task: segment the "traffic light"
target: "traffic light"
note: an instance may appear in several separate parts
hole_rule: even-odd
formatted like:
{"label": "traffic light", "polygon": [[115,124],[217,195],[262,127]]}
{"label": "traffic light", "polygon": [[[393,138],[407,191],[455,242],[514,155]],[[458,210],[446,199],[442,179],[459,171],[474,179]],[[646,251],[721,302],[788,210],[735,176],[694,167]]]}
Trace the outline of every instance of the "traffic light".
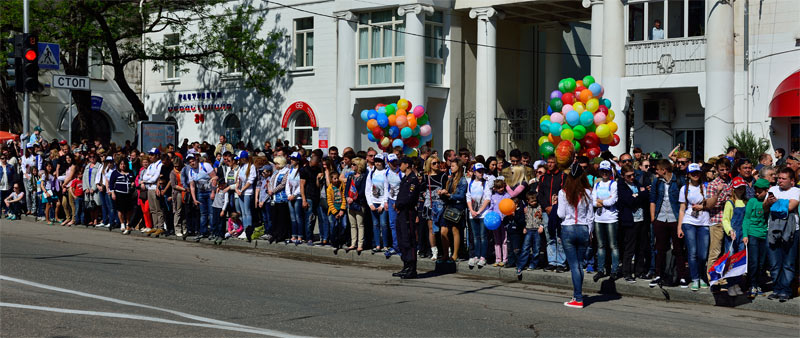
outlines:
{"label": "traffic light", "polygon": [[38,36],[35,34],[23,34],[21,55],[22,59],[22,74],[21,78],[23,83],[23,88],[25,92],[31,92],[38,91],[39,87],[38,73],[39,69],[38,60]]}
{"label": "traffic light", "polygon": [[25,89],[23,87],[21,66],[22,66],[21,56],[22,46],[22,34],[18,34],[8,40],[13,46],[13,48],[7,59],[8,65],[7,73],[8,75],[7,83],[9,87],[14,88],[16,91],[21,92]]}

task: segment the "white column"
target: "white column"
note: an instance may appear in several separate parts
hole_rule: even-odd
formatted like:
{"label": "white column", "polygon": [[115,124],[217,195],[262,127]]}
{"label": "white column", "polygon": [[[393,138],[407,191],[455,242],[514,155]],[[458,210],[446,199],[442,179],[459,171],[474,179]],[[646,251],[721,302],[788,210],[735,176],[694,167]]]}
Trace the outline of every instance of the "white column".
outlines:
{"label": "white column", "polygon": [[602,48],[603,44],[603,6],[603,0],[592,0],[590,1],[584,1],[584,6],[587,7],[587,5],[591,7],[591,48],[590,52],[593,56],[591,58],[591,72],[594,77],[599,80],[602,76],[602,63],[603,59],[601,55],[603,54]]}
{"label": "white column", "polygon": [[472,8],[468,16],[473,19],[478,19],[477,32],[477,45],[476,72],[476,146],[475,153],[487,156],[495,153],[497,149],[496,122],[495,120],[497,107],[496,66],[496,48],[490,48],[496,46],[496,18],[503,15],[492,7]]}
{"label": "white column", "polygon": [[545,31],[545,50],[547,53],[544,58],[545,66],[544,72],[546,92],[549,96],[549,92],[557,88],[557,84],[562,77],[561,67],[560,64],[562,55],[558,53],[562,53],[563,30],[562,26],[557,23],[553,25],[545,25],[540,28]]}
{"label": "white column", "polygon": [[354,146],[359,135],[355,131],[355,122],[353,108],[351,104],[350,89],[355,83],[355,63],[356,57],[355,53],[356,17],[352,12],[345,11],[335,13],[338,31],[337,58],[337,69],[336,128],[334,132],[336,143],[335,145],[341,148],[349,146]]}
{"label": "white column", "polygon": [[426,106],[425,89],[425,57],[424,53],[425,41],[424,35],[425,31],[424,23],[425,15],[433,14],[433,7],[419,4],[413,4],[398,7],[398,15],[406,17],[405,24],[405,29],[407,34],[404,35],[405,41],[404,82],[404,98],[408,100],[413,104]]}
{"label": "white column", "polygon": [[705,62],[706,72],[705,128],[706,132],[704,147],[704,159],[723,152],[726,145],[725,138],[733,133],[734,109],[730,96],[734,91],[734,12],[732,2],[706,0],[706,7],[708,14],[706,33],[706,58]]}
{"label": "white column", "polygon": [[621,0],[606,0],[603,5],[602,78],[598,80],[604,87],[605,95],[612,103],[612,108],[616,113],[615,121],[618,125],[619,145],[611,148],[612,153],[617,154],[625,153],[629,129],[624,112],[627,94],[622,92],[621,80],[625,73],[624,32],[624,24],[623,5]]}

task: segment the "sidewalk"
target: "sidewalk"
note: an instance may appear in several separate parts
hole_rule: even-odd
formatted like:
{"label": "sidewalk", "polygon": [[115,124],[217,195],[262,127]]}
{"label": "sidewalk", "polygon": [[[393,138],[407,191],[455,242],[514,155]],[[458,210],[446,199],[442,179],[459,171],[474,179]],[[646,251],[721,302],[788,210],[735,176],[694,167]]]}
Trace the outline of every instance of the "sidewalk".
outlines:
{"label": "sidewalk", "polygon": [[[716,303],[714,295],[705,289],[695,292],[677,287],[650,288],[647,281],[638,281],[632,285],[621,280],[613,282],[606,279],[594,284],[591,274],[585,274],[583,289],[585,293],[596,293],[626,296],[644,297],[664,300],[670,302],[697,303],[710,305],[731,306]],[[522,281],[518,281],[514,268],[500,268],[489,266],[480,269],[476,267],[470,270],[466,262],[438,266],[429,259],[419,259],[418,264],[418,272],[423,273],[436,274],[455,273],[471,276],[498,279],[504,281],[548,286],[566,289],[572,289],[571,273],[542,272],[542,270],[524,271]],[[237,239],[227,239],[221,246],[234,247],[299,254],[346,262],[362,262],[400,268],[402,263],[398,255],[387,259],[382,253],[374,254],[366,249],[359,255],[354,251],[347,253],[341,249],[335,256],[332,248],[326,247],[277,243],[271,244],[262,240],[254,240],[250,243]],[[784,303],[766,299],[766,295],[758,297],[752,302],[744,296],[736,298],[736,309],[750,310],[796,316],[800,316],[800,298],[794,298]],[[36,226],[48,226],[40,222],[33,222],[33,217],[25,217],[20,221]],[[82,226],[73,226],[68,229],[104,231],[109,232],[106,228],[89,228]],[[181,237],[170,236],[157,238],[159,240],[182,240]],[[129,236],[148,237],[137,231],[133,231]],[[213,242],[202,240],[200,244],[213,246]],[[115,229],[112,233],[119,234],[119,229]],[[723,303],[729,298],[725,295]]]}

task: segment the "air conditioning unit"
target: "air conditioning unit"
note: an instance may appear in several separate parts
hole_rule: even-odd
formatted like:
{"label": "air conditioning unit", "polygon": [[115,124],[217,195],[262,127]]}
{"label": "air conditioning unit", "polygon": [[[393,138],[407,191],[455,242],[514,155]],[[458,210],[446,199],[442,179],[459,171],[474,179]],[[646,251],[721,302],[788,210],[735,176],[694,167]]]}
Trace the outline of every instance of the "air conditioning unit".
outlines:
{"label": "air conditioning unit", "polygon": [[671,121],[673,114],[673,101],[670,99],[656,99],[652,100],[643,100],[643,117],[644,123],[665,123]]}

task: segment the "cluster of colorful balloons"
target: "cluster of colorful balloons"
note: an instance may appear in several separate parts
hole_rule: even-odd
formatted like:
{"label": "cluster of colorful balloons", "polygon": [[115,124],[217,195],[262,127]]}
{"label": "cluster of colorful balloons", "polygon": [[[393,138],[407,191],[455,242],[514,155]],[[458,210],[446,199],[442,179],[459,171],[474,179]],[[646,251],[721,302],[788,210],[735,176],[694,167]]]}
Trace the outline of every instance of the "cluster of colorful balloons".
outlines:
{"label": "cluster of colorful balloons", "polygon": [[513,200],[507,198],[502,200],[501,200],[498,206],[500,213],[493,211],[488,212],[484,217],[483,221],[485,226],[490,230],[495,230],[500,227],[502,221],[503,215],[508,216],[513,214],[516,209],[516,205]]}
{"label": "cluster of colorful balloons", "polygon": [[541,136],[538,142],[541,155],[546,158],[554,154],[559,164],[565,165],[574,152],[594,159],[611,146],[616,146],[621,141],[617,134],[618,126],[614,121],[615,113],[611,108],[611,100],[603,98],[604,89],[591,75],[587,75],[581,80],[566,78],[559,81],[558,89],[551,92],[547,115],[542,116],[540,120],[540,129],[546,136]]}
{"label": "cluster of colorful balloons", "polygon": [[385,152],[389,152],[395,147],[403,147],[403,152],[408,156],[417,156],[416,148],[432,139],[432,129],[429,123],[429,117],[422,105],[413,106],[407,99],[400,98],[396,103],[387,104],[379,103],[372,109],[361,111],[361,119],[366,122],[368,132],[367,136],[370,141],[376,142],[378,147]]}

